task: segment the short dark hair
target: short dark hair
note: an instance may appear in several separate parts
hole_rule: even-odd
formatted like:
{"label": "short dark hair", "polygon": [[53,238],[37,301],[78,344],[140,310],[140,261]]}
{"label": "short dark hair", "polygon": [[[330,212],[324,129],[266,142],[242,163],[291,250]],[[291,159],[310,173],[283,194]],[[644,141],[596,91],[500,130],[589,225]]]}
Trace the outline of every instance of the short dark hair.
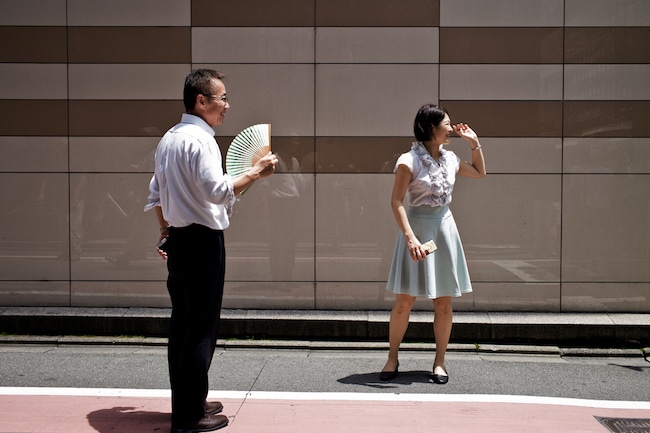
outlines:
{"label": "short dark hair", "polygon": [[196,102],[196,97],[200,94],[209,95],[212,90],[212,79],[222,80],[225,76],[223,73],[212,69],[196,69],[189,73],[185,80],[183,94],[183,99],[185,108],[188,112],[194,109]]}
{"label": "short dark hair", "polygon": [[430,140],[433,134],[433,127],[438,126],[448,112],[444,107],[432,104],[425,104],[417,112],[414,122],[414,135],[418,141],[423,142]]}

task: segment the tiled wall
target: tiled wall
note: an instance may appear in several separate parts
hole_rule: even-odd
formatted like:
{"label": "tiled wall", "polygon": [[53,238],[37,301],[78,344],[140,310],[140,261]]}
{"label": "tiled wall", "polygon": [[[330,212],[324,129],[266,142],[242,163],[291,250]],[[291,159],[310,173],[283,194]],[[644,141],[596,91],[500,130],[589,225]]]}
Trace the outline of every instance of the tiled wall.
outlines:
{"label": "tiled wall", "polygon": [[[455,301],[456,310],[567,311],[650,311],[650,1],[644,0],[331,0],[0,0],[0,305],[168,306],[165,265],[153,251],[158,232],[154,215],[142,213],[152,166],[152,155],[160,136],[181,117],[183,78],[192,68],[206,66],[224,71],[231,107],[217,137],[224,151],[236,133],[253,123],[273,123],[273,147],[284,163],[280,172],[243,195],[227,235],[228,261],[225,306],[231,308],[328,309],[389,309],[393,298],[383,289],[397,231],[389,205],[394,160],[410,147],[413,117],[421,104],[438,101],[450,110],[453,121],[467,122],[481,135],[489,176],[480,180],[459,179],[452,204],[466,249],[476,292]],[[464,158],[471,158],[466,142],[454,138],[450,147]],[[430,301],[420,300],[416,307],[431,309]]]}

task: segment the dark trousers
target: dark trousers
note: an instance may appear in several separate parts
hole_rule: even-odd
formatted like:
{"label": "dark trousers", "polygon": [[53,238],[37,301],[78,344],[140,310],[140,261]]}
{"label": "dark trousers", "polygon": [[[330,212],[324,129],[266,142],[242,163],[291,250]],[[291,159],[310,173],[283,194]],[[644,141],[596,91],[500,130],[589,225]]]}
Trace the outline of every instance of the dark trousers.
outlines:
{"label": "dark trousers", "polygon": [[223,292],[225,268],[225,253],[223,233],[200,225],[194,224],[183,228],[171,228],[166,246],[168,254],[167,265],[169,273],[167,283],[172,305],[168,351],[169,374],[172,393],[172,423],[179,424],[192,423],[203,417],[205,411],[204,403],[208,393],[208,373],[214,353],[218,332]]}

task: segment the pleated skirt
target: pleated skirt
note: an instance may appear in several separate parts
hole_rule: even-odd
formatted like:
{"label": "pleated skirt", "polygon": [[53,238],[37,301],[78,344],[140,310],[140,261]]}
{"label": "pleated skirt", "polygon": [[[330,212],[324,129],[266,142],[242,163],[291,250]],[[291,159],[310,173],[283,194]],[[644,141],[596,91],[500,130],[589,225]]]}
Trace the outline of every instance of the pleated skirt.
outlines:
{"label": "pleated skirt", "polygon": [[396,294],[407,294],[413,296],[423,296],[433,299],[445,296],[459,297],[463,294],[473,292],[464,252],[458,230],[449,205],[440,207],[420,206],[407,208],[407,213],[411,227],[417,237],[422,243],[433,239],[437,246],[437,250],[429,255],[422,261],[413,261],[407,248],[404,236],[399,233],[395,247],[386,289]]}

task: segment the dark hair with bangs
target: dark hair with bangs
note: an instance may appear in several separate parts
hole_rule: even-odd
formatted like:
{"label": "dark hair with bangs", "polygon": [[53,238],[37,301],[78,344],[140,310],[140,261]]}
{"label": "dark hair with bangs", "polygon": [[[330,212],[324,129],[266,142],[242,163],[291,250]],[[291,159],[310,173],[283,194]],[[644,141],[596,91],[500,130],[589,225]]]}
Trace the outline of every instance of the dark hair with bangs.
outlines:
{"label": "dark hair with bangs", "polygon": [[196,69],[186,76],[183,93],[183,98],[185,109],[188,112],[194,109],[196,102],[196,97],[200,94],[209,95],[212,91],[212,79],[222,80],[225,76],[224,74],[218,71],[210,69]]}
{"label": "dark hair with bangs", "polygon": [[432,104],[426,104],[419,109],[414,121],[414,133],[415,137],[418,141],[423,142],[430,140],[433,135],[433,127],[438,126],[448,112],[444,107]]}

